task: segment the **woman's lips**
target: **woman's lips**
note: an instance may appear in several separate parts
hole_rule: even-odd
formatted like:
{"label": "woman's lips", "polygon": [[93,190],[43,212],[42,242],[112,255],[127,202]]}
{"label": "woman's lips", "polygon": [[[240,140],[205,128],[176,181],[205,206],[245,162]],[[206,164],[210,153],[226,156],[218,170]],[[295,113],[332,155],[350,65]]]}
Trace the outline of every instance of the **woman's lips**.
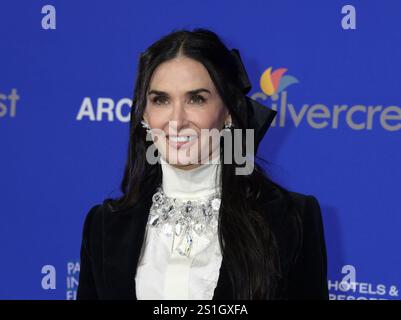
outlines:
{"label": "woman's lips", "polygon": [[191,139],[186,141],[177,141],[169,138],[171,137],[167,136],[167,140],[170,146],[175,147],[173,148],[179,149],[185,147],[185,148],[190,146],[191,145],[197,140],[197,136],[192,136],[195,137]]}

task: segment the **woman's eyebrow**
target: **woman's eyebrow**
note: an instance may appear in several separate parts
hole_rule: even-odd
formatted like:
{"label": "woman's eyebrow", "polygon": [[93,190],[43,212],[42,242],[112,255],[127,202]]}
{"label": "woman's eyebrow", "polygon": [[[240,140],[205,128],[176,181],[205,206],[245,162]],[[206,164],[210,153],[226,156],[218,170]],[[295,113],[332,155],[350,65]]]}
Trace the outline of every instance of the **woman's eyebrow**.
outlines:
{"label": "woman's eyebrow", "polygon": [[[189,95],[193,94],[197,94],[201,92],[206,92],[210,94],[212,93],[207,89],[203,88],[198,88],[200,89],[191,90],[186,92],[188,93],[185,94]],[[168,96],[170,95],[166,92],[158,90],[150,90],[148,93],[148,95],[154,94],[159,95]]]}
{"label": "woman's eyebrow", "polygon": [[201,92],[206,92],[210,94],[212,93],[207,89],[203,88],[198,88],[200,89],[191,90],[186,93],[189,94],[197,94]]}

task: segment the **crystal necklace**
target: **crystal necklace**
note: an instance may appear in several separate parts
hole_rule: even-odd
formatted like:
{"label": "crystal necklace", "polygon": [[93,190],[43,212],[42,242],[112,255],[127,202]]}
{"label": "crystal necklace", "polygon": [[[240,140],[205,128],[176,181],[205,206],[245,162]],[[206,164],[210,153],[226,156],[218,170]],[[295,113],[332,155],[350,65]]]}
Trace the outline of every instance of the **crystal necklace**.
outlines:
{"label": "crystal necklace", "polygon": [[[220,192],[217,192],[207,197],[200,198],[196,200],[188,200],[184,201],[176,198],[168,197],[164,192],[160,185],[152,198],[152,204],[149,215],[148,224],[153,228],[166,235],[174,237],[173,242],[173,247],[179,255],[189,257],[193,241],[193,235],[206,236],[212,235],[217,232],[218,222],[218,215],[221,202]],[[178,238],[178,245],[174,243]]]}

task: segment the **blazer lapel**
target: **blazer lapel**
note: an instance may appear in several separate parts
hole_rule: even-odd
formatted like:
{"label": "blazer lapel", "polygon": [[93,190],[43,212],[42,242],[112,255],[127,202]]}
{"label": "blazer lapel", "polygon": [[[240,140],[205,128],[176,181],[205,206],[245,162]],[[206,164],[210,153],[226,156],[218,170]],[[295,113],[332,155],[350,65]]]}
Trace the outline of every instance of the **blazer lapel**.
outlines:
{"label": "blazer lapel", "polygon": [[104,273],[107,296],[106,299],[137,299],[136,295],[135,280],[136,271],[143,242],[148,215],[152,202],[151,194],[149,193],[140,200],[135,207],[126,210],[113,213],[109,212],[104,221]]}

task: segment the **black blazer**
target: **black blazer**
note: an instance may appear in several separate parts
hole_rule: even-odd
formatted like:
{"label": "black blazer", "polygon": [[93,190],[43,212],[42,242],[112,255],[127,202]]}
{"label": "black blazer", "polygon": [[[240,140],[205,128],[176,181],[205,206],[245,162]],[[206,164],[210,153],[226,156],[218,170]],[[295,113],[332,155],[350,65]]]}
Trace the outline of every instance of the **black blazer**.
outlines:
{"label": "black blazer", "polygon": [[[135,288],[135,274],[144,237],[148,214],[152,203],[152,197],[155,187],[148,192],[131,208],[124,211],[111,212],[105,203],[94,205],[86,215],[82,233],[82,241],[80,255],[80,272],[77,299],[137,299]],[[302,244],[295,238],[291,228],[292,222],[288,203],[281,190],[276,187],[271,194],[266,210],[270,218],[271,224],[279,246],[280,258],[284,272],[284,276],[279,286],[275,299],[328,299],[327,270],[327,261],[324,231],[319,203],[315,197],[294,192],[289,192],[300,212],[303,228],[303,240]],[[214,293],[213,300],[234,300],[223,254],[218,281]]]}

